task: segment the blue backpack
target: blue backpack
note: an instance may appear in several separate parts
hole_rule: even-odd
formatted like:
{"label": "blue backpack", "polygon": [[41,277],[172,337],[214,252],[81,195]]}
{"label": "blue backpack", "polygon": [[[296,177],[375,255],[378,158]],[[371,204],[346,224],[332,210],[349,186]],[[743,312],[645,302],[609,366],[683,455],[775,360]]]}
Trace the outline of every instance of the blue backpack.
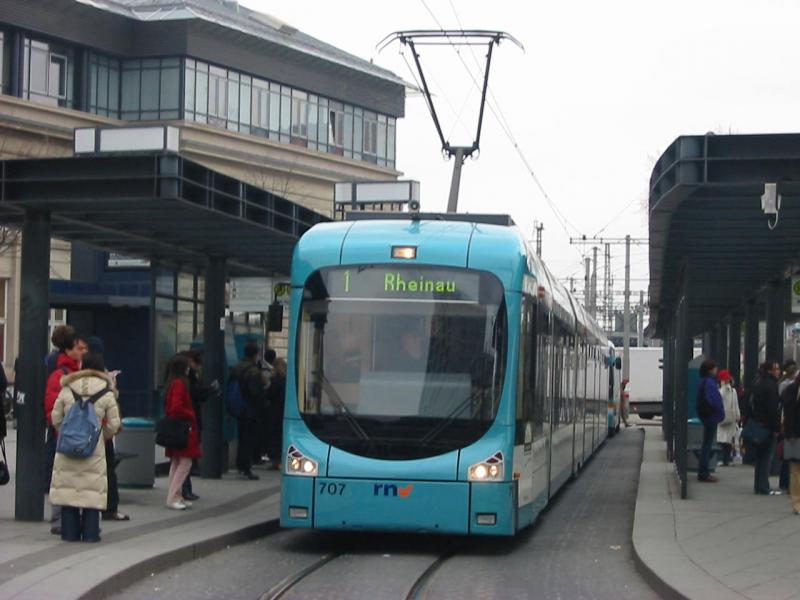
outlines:
{"label": "blue backpack", "polygon": [[247,400],[244,396],[238,377],[231,373],[226,389],[225,400],[226,411],[234,418],[238,418],[244,415],[247,407]]}
{"label": "blue backpack", "polygon": [[84,459],[92,456],[98,443],[102,429],[94,409],[94,403],[111,389],[107,387],[84,400],[79,394],[72,390],[75,401],[65,416],[58,434],[56,451],[71,458]]}

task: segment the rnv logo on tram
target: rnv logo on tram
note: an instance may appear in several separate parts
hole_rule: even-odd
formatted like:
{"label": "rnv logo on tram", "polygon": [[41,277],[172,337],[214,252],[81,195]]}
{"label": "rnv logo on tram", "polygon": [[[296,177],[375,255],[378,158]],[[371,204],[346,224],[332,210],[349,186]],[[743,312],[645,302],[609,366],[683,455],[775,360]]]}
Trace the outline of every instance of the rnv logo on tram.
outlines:
{"label": "rnv logo on tram", "polygon": [[411,484],[404,487],[399,487],[393,484],[374,484],[373,493],[374,496],[395,497],[399,496],[403,498],[409,497],[413,490],[413,485]]}

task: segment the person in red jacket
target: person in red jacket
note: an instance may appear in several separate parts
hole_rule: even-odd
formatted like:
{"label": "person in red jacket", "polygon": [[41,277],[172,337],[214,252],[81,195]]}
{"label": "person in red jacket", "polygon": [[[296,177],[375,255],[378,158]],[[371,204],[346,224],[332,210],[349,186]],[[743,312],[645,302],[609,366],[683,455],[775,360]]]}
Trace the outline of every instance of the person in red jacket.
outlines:
{"label": "person in red jacket", "polygon": [[49,425],[52,426],[51,414],[57,398],[62,389],[61,380],[64,376],[79,371],[81,367],[81,360],[88,350],[88,342],[83,336],[73,333],[64,337],[62,341],[63,345],[57,357],[56,369],[49,374],[46,387],[44,404],[45,408],[45,415]]}
{"label": "person in red jacket", "polygon": [[171,460],[169,475],[169,486],[167,498],[167,507],[176,510],[184,510],[191,506],[191,502],[182,497],[181,492],[183,484],[191,469],[193,459],[198,458],[202,455],[196,415],[193,407],[188,379],[189,361],[187,356],[177,355],[171,359],[167,369],[168,378],[166,384],[165,413],[166,417],[190,421],[190,429],[187,447],[179,449],[167,449],[166,454]]}

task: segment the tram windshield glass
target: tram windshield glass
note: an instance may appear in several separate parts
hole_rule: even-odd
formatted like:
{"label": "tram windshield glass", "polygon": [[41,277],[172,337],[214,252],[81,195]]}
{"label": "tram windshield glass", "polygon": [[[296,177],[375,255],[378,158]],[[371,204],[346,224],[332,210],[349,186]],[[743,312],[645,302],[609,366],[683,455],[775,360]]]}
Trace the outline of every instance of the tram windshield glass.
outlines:
{"label": "tram windshield glass", "polygon": [[346,451],[365,456],[397,460],[432,456],[467,446],[480,438],[494,421],[500,400],[507,353],[506,310],[502,286],[497,278],[485,272],[452,268],[373,265],[320,269],[306,283],[297,340],[297,385],[299,410],[312,432],[324,441]]}

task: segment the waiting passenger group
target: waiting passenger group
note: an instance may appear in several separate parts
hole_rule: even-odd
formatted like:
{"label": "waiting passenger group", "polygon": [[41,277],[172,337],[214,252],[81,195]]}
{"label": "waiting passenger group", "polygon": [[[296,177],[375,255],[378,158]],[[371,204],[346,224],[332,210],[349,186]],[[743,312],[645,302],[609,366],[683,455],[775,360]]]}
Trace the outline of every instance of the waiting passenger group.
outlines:
{"label": "waiting passenger group", "polygon": [[[793,513],[800,515],[800,378],[796,362],[788,361],[783,368],[776,361],[767,361],[760,366],[757,378],[749,394],[737,392],[729,372],[725,370],[718,370],[715,361],[708,359],[701,364],[696,399],[697,415],[703,425],[703,441],[698,456],[698,481],[714,483],[719,480],[711,474],[709,465],[714,444],[718,443],[722,451],[720,466],[733,465],[737,439],[740,448],[746,456],[746,461],[755,464],[753,490],[755,494],[777,496],[789,490]],[[773,461],[777,457],[781,462],[779,489],[771,489],[769,479]]]}
{"label": "waiting passenger group", "polygon": [[[106,370],[102,343],[98,338],[81,336],[70,326],[58,326],[50,337],[55,350],[45,358],[48,376],[44,403],[47,422],[46,448],[51,531],[66,541],[100,542],[100,515],[105,520],[129,520],[129,516],[119,511],[119,497],[115,470],[114,439],[122,427],[116,378],[119,372]],[[237,379],[247,408],[238,418],[239,442],[236,461],[240,479],[257,480],[251,466],[268,458],[273,468],[280,469],[281,438],[286,370],[286,362],[267,349],[264,365],[259,359],[260,348],[254,340],[244,347],[244,358],[231,372],[231,377]],[[190,476],[202,455],[202,405],[211,398],[220,399],[220,385],[215,381],[207,386],[201,385],[202,351],[190,350],[174,355],[167,364],[163,399],[165,418],[180,420],[188,424],[188,435],[183,446],[166,448],[170,463],[166,507],[176,510],[186,510],[200,497],[193,493]],[[86,408],[93,409],[100,435],[89,440],[90,447],[81,455],[67,451],[66,423],[77,405],[79,409],[74,418],[84,418]],[[59,444],[59,431],[65,440]]]}

